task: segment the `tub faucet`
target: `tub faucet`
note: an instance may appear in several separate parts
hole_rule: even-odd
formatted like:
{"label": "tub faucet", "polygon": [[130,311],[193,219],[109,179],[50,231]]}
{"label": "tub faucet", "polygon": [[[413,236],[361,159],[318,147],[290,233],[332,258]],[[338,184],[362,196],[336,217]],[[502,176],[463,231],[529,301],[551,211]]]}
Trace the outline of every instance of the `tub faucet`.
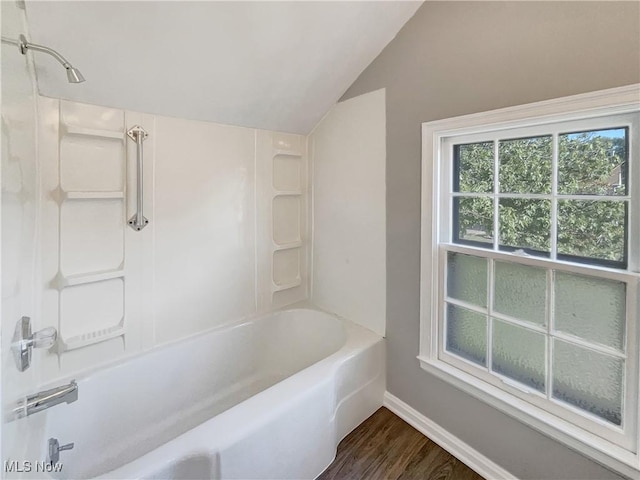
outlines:
{"label": "tub faucet", "polygon": [[74,442],[64,445],[60,445],[58,439],[54,438],[50,438],[48,442],[48,455],[47,459],[49,463],[54,464],[59,463],[60,454],[59,452],[66,450],[70,450],[74,448]]}
{"label": "tub faucet", "polygon": [[75,402],[78,398],[78,385],[74,379],[68,384],[57,387],[28,396],[17,405],[13,410],[13,419],[22,418],[49,408],[62,403],[70,403]]}

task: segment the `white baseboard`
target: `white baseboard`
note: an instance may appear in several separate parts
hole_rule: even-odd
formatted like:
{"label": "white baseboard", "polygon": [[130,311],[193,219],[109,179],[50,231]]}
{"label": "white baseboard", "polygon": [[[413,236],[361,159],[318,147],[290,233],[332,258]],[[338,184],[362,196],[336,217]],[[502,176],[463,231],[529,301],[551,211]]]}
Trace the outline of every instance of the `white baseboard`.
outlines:
{"label": "white baseboard", "polygon": [[477,451],[419,412],[387,391],[384,395],[383,405],[441,447],[487,480],[518,480],[516,477]]}

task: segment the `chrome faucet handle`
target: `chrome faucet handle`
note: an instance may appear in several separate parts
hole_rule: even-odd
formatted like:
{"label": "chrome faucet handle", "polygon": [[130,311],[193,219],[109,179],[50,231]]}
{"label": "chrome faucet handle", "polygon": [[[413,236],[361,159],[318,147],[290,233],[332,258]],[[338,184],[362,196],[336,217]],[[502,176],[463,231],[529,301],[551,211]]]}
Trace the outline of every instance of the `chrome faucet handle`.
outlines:
{"label": "chrome faucet handle", "polygon": [[65,445],[60,446],[58,439],[54,438],[50,438],[48,442],[48,456],[47,460],[52,464],[58,463],[60,455],[59,456],[59,451],[70,450],[74,448],[74,443],[72,442]]}
{"label": "chrome faucet handle", "polygon": [[22,372],[29,368],[31,361],[32,348],[50,348],[55,344],[57,337],[57,330],[53,327],[46,328],[32,334],[30,317],[23,316],[18,322],[15,329],[11,347],[18,370]]}
{"label": "chrome faucet handle", "polygon": [[31,346],[34,348],[43,348],[48,349],[55,345],[57,337],[57,331],[55,327],[47,327],[32,334],[31,339]]}

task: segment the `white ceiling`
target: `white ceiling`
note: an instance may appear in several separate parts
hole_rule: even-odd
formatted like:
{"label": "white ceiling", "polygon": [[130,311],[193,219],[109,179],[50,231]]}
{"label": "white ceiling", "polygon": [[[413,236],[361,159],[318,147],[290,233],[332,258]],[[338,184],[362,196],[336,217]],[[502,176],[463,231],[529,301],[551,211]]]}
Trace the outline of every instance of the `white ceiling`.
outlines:
{"label": "white ceiling", "polygon": [[304,134],[308,133],[364,69],[381,51],[419,7],[421,2],[400,1],[320,2],[95,2],[27,1],[27,14],[31,41],[55,48],[84,74],[86,83],[68,85],[64,70],[49,56],[36,53],[35,57],[40,93],[47,96],[165,115]]}

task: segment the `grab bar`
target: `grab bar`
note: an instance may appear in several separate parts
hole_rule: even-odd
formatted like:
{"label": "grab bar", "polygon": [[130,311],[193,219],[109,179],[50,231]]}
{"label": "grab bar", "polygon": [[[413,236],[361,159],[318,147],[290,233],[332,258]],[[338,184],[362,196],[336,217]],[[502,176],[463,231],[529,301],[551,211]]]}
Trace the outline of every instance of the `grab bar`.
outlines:
{"label": "grab bar", "polygon": [[135,214],[129,219],[128,223],[134,230],[139,231],[143,229],[149,222],[143,215],[143,160],[143,142],[148,136],[147,132],[139,125],[136,125],[127,131],[127,135],[136,142],[137,148],[137,197],[136,206],[137,210]]}

